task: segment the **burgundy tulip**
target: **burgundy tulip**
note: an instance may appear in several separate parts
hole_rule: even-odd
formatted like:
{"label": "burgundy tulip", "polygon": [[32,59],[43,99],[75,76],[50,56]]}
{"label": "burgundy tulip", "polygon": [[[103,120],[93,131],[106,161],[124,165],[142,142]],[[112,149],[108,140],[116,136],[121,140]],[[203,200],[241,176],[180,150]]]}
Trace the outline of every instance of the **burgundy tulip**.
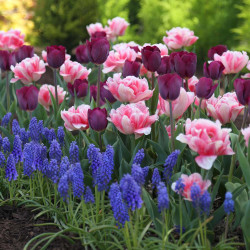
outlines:
{"label": "burgundy tulip", "polygon": [[124,78],[128,76],[133,76],[137,77],[139,76],[141,64],[140,63],[136,61],[132,61],[126,60],[124,64],[122,75]]}
{"label": "burgundy tulip", "polygon": [[106,32],[104,31],[97,31],[91,35],[91,39],[96,38],[106,38],[107,36]]}
{"label": "burgundy tulip", "polygon": [[107,39],[103,37],[99,37],[101,38],[91,38],[91,41],[86,40],[88,41],[86,43],[88,56],[90,61],[98,65],[103,64],[106,60],[109,54],[109,51],[110,45]]}
{"label": "burgundy tulip", "polygon": [[160,49],[156,46],[146,46],[141,49],[142,58],[142,62],[146,69],[151,72],[155,72],[160,66],[161,62],[161,58]]}
{"label": "burgundy tulip", "polygon": [[35,86],[31,85],[32,86],[25,86],[20,89],[18,89],[16,90],[16,94],[18,101],[20,109],[28,111],[32,111],[35,110],[38,104],[38,97],[39,91]]}
{"label": "burgundy tulip", "polygon": [[83,97],[85,97],[87,95],[88,89],[88,81],[86,79],[82,80],[80,79],[76,79],[73,84],[69,83],[67,85],[69,92],[73,97],[75,92],[78,98]]}
{"label": "burgundy tulip", "polygon": [[204,64],[203,69],[203,73],[205,77],[210,78],[214,80],[218,80],[221,76],[223,71],[225,68],[223,64],[221,62],[217,61],[213,61],[209,64],[208,65],[206,61]]}
{"label": "burgundy tulip", "polygon": [[90,127],[94,130],[99,132],[105,130],[108,124],[107,115],[107,110],[104,108],[102,109],[98,107],[99,108],[94,108],[93,110],[89,109],[88,112],[88,120]]}
{"label": "burgundy tulip", "polygon": [[170,57],[171,62],[174,67],[175,72],[180,76],[185,79],[190,78],[195,74],[196,70],[197,61],[197,57],[195,53],[183,51],[179,51],[181,52],[176,52],[171,54]]}
{"label": "burgundy tulip", "polygon": [[12,64],[14,67],[16,63],[15,55],[15,52],[12,52],[0,50],[0,66],[1,70],[5,71],[9,71]]}
{"label": "burgundy tulip", "polygon": [[65,59],[65,55],[66,51],[65,47],[61,46],[58,46],[55,45],[47,47],[47,61],[49,66],[53,68],[58,68],[64,63]]}
{"label": "burgundy tulip", "polygon": [[178,98],[180,94],[180,89],[182,85],[182,80],[180,76],[175,73],[167,73],[169,74],[160,75],[158,78],[159,91],[161,96],[164,100],[168,100],[172,101]]}
{"label": "burgundy tulip", "polygon": [[222,54],[228,50],[227,47],[228,46],[222,45],[218,45],[214,47],[213,47],[208,50],[208,57],[210,60],[214,60],[214,54],[222,55]]}
{"label": "burgundy tulip", "polygon": [[209,99],[213,94],[218,85],[218,84],[213,85],[213,80],[211,78],[203,77],[202,77],[195,86],[195,92],[198,98],[200,98]]}
{"label": "burgundy tulip", "polygon": [[100,87],[100,92],[101,100],[104,102],[106,102],[106,98],[110,103],[114,103],[116,100],[116,99],[109,90],[104,87],[107,86],[106,82],[101,82],[100,85],[101,89]]}
{"label": "burgundy tulip", "polygon": [[20,47],[15,53],[16,62],[19,63],[26,58],[30,58],[34,56],[34,48],[35,47],[31,46],[24,45]]}
{"label": "burgundy tulip", "polygon": [[170,56],[163,56],[161,59],[161,64],[157,71],[158,74],[161,75],[165,74],[170,73],[173,71],[173,67],[171,63]]}
{"label": "burgundy tulip", "polygon": [[83,45],[79,45],[76,49],[76,59],[79,63],[83,63],[85,64],[89,63],[88,53],[87,52],[87,48],[85,44],[81,44]]}
{"label": "burgundy tulip", "polygon": [[[243,105],[248,105],[250,108],[250,79],[236,79],[234,82],[234,86],[237,97],[239,102]],[[250,109],[249,110],[250,112]]]}
{"label": "burgundy tulip", "polygon": [[134,50],[136,53],[140,52],[140,50],[139,46],[130,46],[130,48]]}
{"label": "burgundy tulip", "polygon": [[[97,86],[93,85],[91,85],[90,88],[90,102],[92,98],[95,100],[96,103],[97,99]],[[105,103],[101,97],[100,100],[100,106],[104,105]]]}

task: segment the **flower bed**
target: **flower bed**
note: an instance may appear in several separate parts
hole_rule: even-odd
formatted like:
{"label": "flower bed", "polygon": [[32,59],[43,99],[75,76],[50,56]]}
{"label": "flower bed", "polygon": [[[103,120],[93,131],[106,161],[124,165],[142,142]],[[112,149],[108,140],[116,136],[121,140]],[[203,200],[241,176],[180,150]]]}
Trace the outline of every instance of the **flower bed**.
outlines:
{"label": "flower bed", "polygon": [[[165,44],[145,45],[141,46],[135,43],[118,43],[117,38],[123,35],[129,24],[125,20],[118,17],[108,21],[108,27],[98,23],[87,26],[90,39],[76,49],[77,62],[73,62],[63,46],[49,46],[40,57],[34,54],[33,47],[24,45],[24,37],[20,32],[11,30],[0,35],[0,65],[2,72],[0,106],[1,127],[0,147],[1,205],[28,207],[36,214],[35,219],[47,215],[49,223],[43,224],[57,226],[57,231],[40,233],[26,242],[25,249],[41,247],[45,250],[58,236],[63,238],[75,247],[114,249],[149,249],[200,248],[209,249],[213,246],[228,249],[244,247],[250,250],[250,236],[248,228],[250,211],[249,189],[250,185],[250,128],[248,122],[250,99],[250,81],[247,74],[240,78],[240,72],[245,67],[249,68],[248,57],[245,52],[230,51],[224,44],[213,47],[208,52],[209,61],[204,63],[204,77],[196,78],[197,56],[189,48],[199,39],[187,28],[172,28],[163,39]],[[37,83],[46,70],[49,66],[53,71],[54,85]],[[241,127],[235,125],[235,120],[244,112]]]}

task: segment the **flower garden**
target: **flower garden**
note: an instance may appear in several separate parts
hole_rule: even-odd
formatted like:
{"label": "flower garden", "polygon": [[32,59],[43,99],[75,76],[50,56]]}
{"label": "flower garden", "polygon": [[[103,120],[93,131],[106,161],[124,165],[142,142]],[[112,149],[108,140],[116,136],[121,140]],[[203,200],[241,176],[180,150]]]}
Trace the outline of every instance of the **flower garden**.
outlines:
{"label": "flower garden", "polygon": [[[18,29],[0,33],[0,66],[1,70],[0,99],[0,207],[28,209],[34,215],[33,222],[38,228],[53,226],[56,230],[47,230],[28,238],[22,249],[47,249],[58,239],[64,240],[73,249],[250,249],[250,128],[249,123],[250,87],[250,61],[246,51],[233,51],[225,45],[218,45],[209,49],[202,73],[197,71],[197,56],[195,52],[195,44],[200,42],[197,34],[187,28],[176,27],[163,34],[163,43],[139,45],[132,41],[128,43],[120,42],[130,24],[124,19],[116,16],[104,26],[100,23],[90,24],[87,29],[90,38],[76,48],[74,61],[63,45],[50,45],[39,55],[35,55],[33,46],[25,45],[24,35]],[[41,80],[50,70],[53,77],[53,86]],[[45,223],[35,223],[40,218],[45,218]],[[249,73],[241,74],[246,68]]]}

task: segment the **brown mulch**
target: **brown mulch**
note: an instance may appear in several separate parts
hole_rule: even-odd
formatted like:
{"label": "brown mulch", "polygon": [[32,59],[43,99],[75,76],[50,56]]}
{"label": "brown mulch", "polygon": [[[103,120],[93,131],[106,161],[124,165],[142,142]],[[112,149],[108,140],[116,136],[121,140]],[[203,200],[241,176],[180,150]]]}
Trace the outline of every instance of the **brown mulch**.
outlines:
{"label": "brown mulch", "polygon": [[[35,214],[29,209],[22,207],[2,206],[4,207],[0,207],[0,250],[22,250],[27,242],[36,236],[43,233],[53,232],[57,232],[60,230],[55,226],[51,225],[47,226],[35,226],[35,224],[40,224],[52,222],[45,216],[41,216],[36,221],[34,218]],[[74,250],[78,250],[83,249],[80,242],[78,241],[73,245],[65,239],[59,237],[52,241],[47,249],[60,250],[65,250],[69,249]],[[39,249],[43,246],[40,246],[35,249]]]}

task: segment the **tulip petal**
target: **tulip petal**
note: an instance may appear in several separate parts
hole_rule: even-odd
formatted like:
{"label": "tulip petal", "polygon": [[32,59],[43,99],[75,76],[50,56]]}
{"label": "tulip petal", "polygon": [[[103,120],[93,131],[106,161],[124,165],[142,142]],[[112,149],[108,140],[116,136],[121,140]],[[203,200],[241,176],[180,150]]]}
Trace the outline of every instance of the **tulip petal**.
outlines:
{"label": "tulip petal", "polygon": [[195,159],[196,163],[202,168],[207,170],[212,169],[210,168],[214,165],[213,164],[217,157],[216,155],[209,156],[199,155],[201,156],[197,156]]}

